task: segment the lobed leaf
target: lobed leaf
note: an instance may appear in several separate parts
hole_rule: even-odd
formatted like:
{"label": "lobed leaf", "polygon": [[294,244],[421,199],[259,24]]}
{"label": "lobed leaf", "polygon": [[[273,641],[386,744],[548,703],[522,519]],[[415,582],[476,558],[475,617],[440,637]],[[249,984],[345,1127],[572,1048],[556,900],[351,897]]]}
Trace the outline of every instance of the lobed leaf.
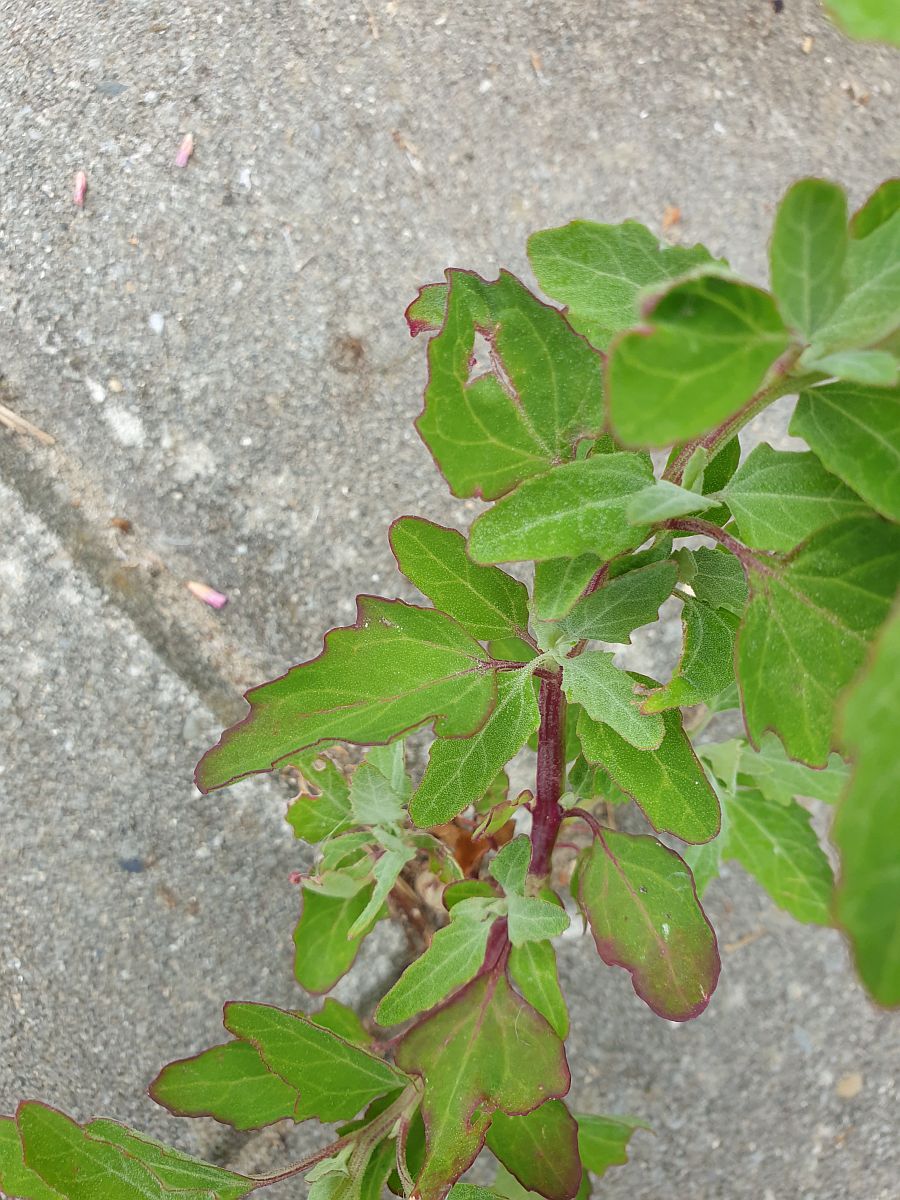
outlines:
{"label": "lobed leaf", "polygon": [[84,1126],[84,1130],[91,1138],[117,1147],[152,1171],[166,1189],[181,1193],[193,1190],[214,1196],[218,1200],[239,1200],[257,1187],[257,1181],[215,1165],[206,1163],[162,1143],[144,1134],[138,1134],[119,1123],[108,1119],[96,1119]]}
{"label": "lobed leaf", "polygon": [[526,670],[498,672],[496,705],[482,728],[468,739],[435,739],[430,748],[428,765],[410,804],[410,818],[421,827],[429,827],[448,822],[469,805],[477,803],[488,791],[502,768],[521,749],[540,724],[534,676]]}
{"label": "lobed leaf", "polygon": [[570,920],[563,906],[541,898],[512,894],[507,897],[508,927],[508,935],[513,947],[520,947],[531,942],[543,942],[561,935],[569,926]]}
{"label": "lobed leaf", "polygon": [[648,693],[641,711],[652,713],[710,701],[734,681],[734,648],[737,619],[729,609],[717,609],[682,595],[683,650],[679,663],[669,683]]}
{"label": "lobed leaf", "polygon": [[400,1024],[419,1013],[432,1008],[459,987],[471,980],[479,970],[483,962],[492,923],[457,916],[450,924],[436,931],[428,948],[409,965],[379,1003],[374,1018],[384,1027]]}
{"label": "lobed leaf", "polygon": [[[423,412],[415,424],[455,495],[494,499],[531,475],[543,473],[553,464],[572,460],[578,439],[598,433],[603,422],[599,355],[571,329],[561,312],[540,302],[514,277],[505,271],[491,283],[470,272],[451,270],[446,273],[450,285],[444,324],[428,346],[429,376]],[[491,352],[491,369],[472,379],[471,368],[476,331],[487,341]]]}
{"label": "lobed leaf", "polygon": [[677,568],[674,562],[667,559],[644,566],[613,578],[585,597],[559,622],[558,627],[564,637],[577,641],[583,639],[607,642],[630,644],[630,634],[637,628],[655,621],[660,606],[673,590],[677,579]]}
{"label": "lobed leaf", "polygon": [[682,726],[681,715],[676,710],[663,713],[664,737],[656,749],[638,750],[608,726],[594,721],[585,713],[580,717],[578,731],[585,758],[590,762],[602,764],[618,786],[636,801],[656,831],[671,833],[684,841],[694,843],[710,841],[720,830],[720,816],[718,800]]}
{"label": "lobed leaf", "polygon": [[636,221],[626,221],[618,225],[606,225],[576,220],[565,226],[532,234],[528,241],[528,256],[538,282],[545,293],[566,306],[566,315],[572,327],[584,334],[593,345],[605,350],[614,334],[634,326],[640,315],[639,300],[644,289],[678,277],[714,261],[704,246],[664,247],[650,230]]}
{"label": "lobed leaf", "polygon": [[225,1006],[224,1025],[231,1033],[254,1047],[265,1064],[298,1092],[295,1119],[302,1120],[313,1116],[324,1122],[350,1119],[372,1100],[406,1084],[406,1077],[387,1063],[314,1023],[302,1014],[285,1012],[269,1005],[231,1002]]}
{"label": "lobed leaf", "polygon": [[309,1014],[310,1018],[316,1025],[329,1030],[345,1040],[365,1048],[370,1046],[372,1039],[357,1013],[346,1005],[332,998],[324,1000],[322,1009],[315,1013]]}
{"label": "lobed leaf", "polygon": [[563,1046],[544,1019],[511,990],[503,973],[480,975],[435,1012],[426,1015],[404,1037],[397,1050],[396,1061],[401,1069],[422,1079],[424,1087],[422,1107],[426,1130],[426,1158],[416,1182],[416,1193],[424,1200],[439,1200],[478,1155],[496,1111],[522,1115],[567,1092],[571,1081]]}
{"label": "lobed leaf", "polygon": [[0,1193],[12,1200],[63,1200],[61,1193],[52,1188],[35,1172],[25,1165],[23,1150],[15,1120],[9,1117],[0,1117]]}
{"label": "lobed leaf", "polygon": [[626,445],[660,446],[702,435],[736,411],[758,390],[772,364],[787,347],[790,339],[769,293],[718,275],[707,275],[674,284],[646,315],[648,328],[623,334],[611,346],[606,378],[609,415],[615,432]]}
{"label": "lobed leaf", "polygon": [[579,1154],[579,1127],[562,1100],[552,1099],[527,1114],[510,1116],[502,1112],[495,1113],[487,1136],[488,1146],[497,1159],[528,1190],[537,1192],[548,1200],[573,1200],[580,1188],[582,1177],[582,1164]]}
{"label": "lobed leaf", "polygon": [[[375,862],[373,869],[374,884],[366,905],[353,922],[347,932],[346,937],[351,942],[367,934],[381,913],[384,903],[400,876],[403,869],[416,855],[415,849],[405,845],[395,837],[392,844]],[[332,939],[336,935],[333,930]]]}
{"label": "lobed leaf", "polygon": [[565,465],[525,483],[475,520],[470,531],[470,551],[476,562],[497,562],[577,557],[589,551],[608,559],[638,545],[648,536],[649,527],[628,526],[626,515],[629,498],[653,481],[652,469],[644,457],[631,453],[606,454]]}
{"label": "lobed leaf", "polygon": [[818,329],[812,343],[811,353],[819,357],[837,351],[872,346],[895,333],[900,327],[900,211],[897,211],[863,238],[851,239],[848,247],[846,263],[847,290],[844,298],[824,326]]}
{"label": "lobed leaf", "polygon": [[457,736],[474,732],[484,721],[493,704],[495,689],[492,673],[485,669],[483,648],[453,620],[441,612],[368,596],[359,597],[357,624],[329,632],[321,656],[246,694],[251,713],[224,733],[218,744],[203,757],[197,769],[197,785],[204,793],[246,776],[270,769],[301,750],[328,738],[360,743],[385,742],[432,719],[438,735]]}
{"label": "lobed leaf", "polygon": [[724,608],[737,615],[742,615],[747,602],[749,591],[744,571],[738,559],[730,552],[721,548],[701,547],[692,551],[685,550],[679,551],[679,558],[689,563],[688,581],[697,599],[713,609]]}
{"label": "lobed leaf", "polygon": [[792,434],[804,438],[829,471],[838,476],[884,516],[900,521],[900,388],[870,388],[844,383],[834,383],[801,392],[790,428]]}
{"label": "lobed leaf", "polygon": [[776,215],[770,247],[770,260],[772,288],[785,321],[807,339],[824,324],[838,306],[845,292],[844,269],[848,244],[846,196],[842,188],[825,180],[809,178],[797,181],[789,189],[782,200]]}
{"label": "lobed leaf", "polygon": [[763,442],[754,449],[722,492],[722,496],[733,514],[741,540],[751,547],[773,550],[789,550],[822,527],[846,517],[869,515],[870,511],[864,501],[824,468],[815,453],[778,451]]}
{"label": "lobed leaf", "polygon": [[900,579],[900,529],[877,518],[850,518],[820,530],[781,563],[758,564],[751,572],[751,596],[737,641],[737,671],[748,734],[755,745],[768,729],[778,733],[789,755],[812,766],[825,765],[832,746],[835,708],[839,696],[864,661],[868,645],[887,614]]}
{"label": "lobed leaf", "polygon": [[411,337],[415,337],[422,332],[437,332],[445,322],[448,287],[446,282],[423,285],[419,290],[416,296],[404,312]]}
{"label": "lobed leaf", "polygon": [[374,892],[374,885],[367,885],[348,897],[324,895],[307,887],[303,888],[303,906],[301,916],[293,935],[295,948],[294,973],[299,984],[311,993],[318,994],[328,991],[351,969],[368,929],[351,936],[352,928],[369,906]]}
{"label": "lobed leaf", "polygon": [[782,799],[798,796],[812,798],[828,803],[836,803],[850,778],[850,767],[836,754],[830,755],[826,767],[815,769],[790,759],[776,736],[769,734],[760,739],[759,749],[755,751],[744,743],[740,743],[737,768],[742,776],[749,776],[760,791],[770,799]]}
{"label": "lobed leaf", "polygon": [[[301,775],[301,792],[288,809],[286,819],[297,837],[314,844],[328,839],[350,827],[351,819],[349,796],[349,784],[343,772],[325,755],[318,751],[308,751],[291,759],[287,765],[295,767]],[[311,786],[316,789],[315,795],[303,790]]]}
{"label": "lobed leaf", "polygon": [[610,1166],[623,1165],[628,1161],[627,1146],[636,1129],[650,1130],[650,1126],[641,1119],[627,1116],[599,1116],[584,1114],[576,1114],[580,1155],[585,1168],[598,1178],[602,1177]]}
{"label": "lobed leaf", "polygon": [[900,814],[900,762],[896,750],[898,709],[900,705],[900,613],[896,611],[881,633],[864,670],[860,673],[844,703],[842,719],[843,742],[855,757],[854,772],[835,819],[833,837],[840,854],[841,868],[836,907],[837,919],[850,937],[856,963],[864,984],[876,1001],[886,1006],[900,1006]]}
{"label": "lobed leaf", "polygon": [[653,750],[661,744],[664,734],[664,723],[658,714],[646,715],[640,711],[641,698],[636,695],[634,682],[629,675],[615,666],[612,654],[600,651],[587,651],[564,661],[562,686],[568,700],[581,704],[588,716],[594,721],[608,725],[631,745],[644,750]]}
{"label": "lobed leaf", "polygon": [[736,859],[761,884],[778,906],[786,910],[798,921],[822,925],[831,925],[830,913],[834,881],[827,858],[810,823],[809,813],[792,799],[785,803],[766,798],[762,793],[749,789],[740,789],[727,796],[728,832],[720,857]]}
{"label": "lobed leaf", "polygon": [[474,637],[482,641],[523,636],[528,628],[528,592],[524,585],[496,567],[476,564],[467,555],[465,537],[458,532],[416,517],[402,517],[392,525],[390,535],[391,548],[403,573],[435,606],[451,615]]}
{"label": "lobed leaf", "polygon": [[290,1086],[266,1066],[253,1046],[241,1041],[233,1041],[207,1050],[195,1056],[173,1062],[164,1068],[150,1086],[149,1095],[159,1104],[177,1115],[211,1117],[238,1130],[255,1130],[284,1119],[297,1119],[298,1101],[297,1089]]}
{"label": "lobed leaf", "polygon": [[677,1022],[697,1017],[707,1005],[718,980],[719,960],[715,935],[697,899],[693,878],[684,860],[652,837],[604,831],[603,841],[597,840],[585,854],[577,879],[577,899],[585,911],[601,958],[609,965],[622,966],[630,972],[636,993],[659,1015]]}
{"label": "lobed leaf", "polygon": [[568,1036],[569,1024],[568,1010],[559,983],[555,950],[549,941],[527,941],[521,945],[513,947],[509,957],[508,968],[511,981],[523,997],[550,1025],[559,1038],[564,1039]]}

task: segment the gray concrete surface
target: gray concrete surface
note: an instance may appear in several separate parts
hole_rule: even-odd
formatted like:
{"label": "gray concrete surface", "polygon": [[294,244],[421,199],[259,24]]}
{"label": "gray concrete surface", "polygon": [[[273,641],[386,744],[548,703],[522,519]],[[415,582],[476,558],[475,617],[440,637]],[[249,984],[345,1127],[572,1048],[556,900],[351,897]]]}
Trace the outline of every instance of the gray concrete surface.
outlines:
{"label": "gray concrete surface", "polygon": [[[221,1001],[230,996],[301,1003],[291,980],[289,942],[296,901],[286,878],[298,855],[279,822],[286,791],[276,780],[201,800],[189,773],[211,730],[240,711],[238,690],[317,651],[324,628],[349,616],[356,591],[402,592],[386,547],[385,526],[398,511],[466,521],[469,505],[450,499],[410,425],[420,406],[423,346],[409,341],[400,314],[417,286],[451,265],[522,270],[527,232],[578,216],[660,223],[667,205],[682,209],[673,236],[705,242],[755,279],[764,276],[764,241],[779,194],[793,177],[814,171],[842,180],[856,199],[897,168],[900,92],[898,53],[841,39],[810,0],[790,0],[778,19],[763,0],[466,3],[130,0],[0,0],[0,401],[56,438],[53,447],[0,429],[0,708],[0,1110],[34,1093],[85,1117],[102,1110],[232,1162],[240,1145],[216,1127],[171,1121],[140,1094],[159,1064],[215,1039]],[[720,993],[703,1020],[678,1030],[653,1019],[583,943],[565,943],[563,967],[573,994],[575,1092],[583,1108],[641,1112],[658,1132],[635,1140],[632,1166],[607,1177],[602,1191],[643,1200],[689,1194],[699,1200],[896,1200],[900,1163],[896,1139],[898,1027],[862,997],[836,934],[791,926],[736,872],[711,891],[710,908],[729,946]],[[387,937],[347,991],[353,1000],[395,967],[399,944]],[[185,592],[186,579],[206,580],[232,597],[216,614]],[[278,1132],[239,1153],[290,1155]],[[70,203],[77,169],[89,175],[84,211]],[[197,147],[185,171],[172,164],[186,131]],[[131,521],[131,535],[110,527],[113,516]]]}

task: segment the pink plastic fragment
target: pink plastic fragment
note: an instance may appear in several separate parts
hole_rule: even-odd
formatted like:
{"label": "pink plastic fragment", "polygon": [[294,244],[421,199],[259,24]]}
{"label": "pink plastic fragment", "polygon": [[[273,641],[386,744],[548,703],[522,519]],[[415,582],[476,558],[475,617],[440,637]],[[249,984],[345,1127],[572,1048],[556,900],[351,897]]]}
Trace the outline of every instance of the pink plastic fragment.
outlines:
{"label": "pink plastic fragment", "polygon": [[198,599],[217,610],[223,608],[228,602],[228,596],[201,582],[193,581],[188,581],[186,585],[189,591]]}
{"label": "pink plastic fragment", "polygon": [[191,133],[187,133],[182,142],[175,160],[175,166],[182,168],[186,167],[193,153],[194,147],[194,140]]}
{"label": "pink plastic fragment", "polygon": [[87,178],[86,174],[83,170],[79,170],[75,176],[73,192],[73,201],[76,206],[83,207],[87,188]]}

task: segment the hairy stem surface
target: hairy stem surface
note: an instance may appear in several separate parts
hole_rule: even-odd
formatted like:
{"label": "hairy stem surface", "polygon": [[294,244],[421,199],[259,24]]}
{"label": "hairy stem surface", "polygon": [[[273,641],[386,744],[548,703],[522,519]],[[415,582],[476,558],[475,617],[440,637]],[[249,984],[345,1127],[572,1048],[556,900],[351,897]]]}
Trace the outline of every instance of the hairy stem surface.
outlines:
{"label": "hairy stem surface", "polygon": [[565,701],[562,691],[562,674],[558,673],[542,680],[539,697],[539,708],[541,720],[538,737],[535,804],[533,811],[531,873],[544,878],[549,872],[550,860],[563,814],[559,801],[562,791],[564,764],[564,723]]}

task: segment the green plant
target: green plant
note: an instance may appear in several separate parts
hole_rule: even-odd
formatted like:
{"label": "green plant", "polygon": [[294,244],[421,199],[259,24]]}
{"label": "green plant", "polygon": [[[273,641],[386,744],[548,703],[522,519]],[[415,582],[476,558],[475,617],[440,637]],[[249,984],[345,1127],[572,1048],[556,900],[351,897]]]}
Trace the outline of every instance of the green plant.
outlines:
{"label": "green plant", "polygon": [[[265,1177],[245,1177],[194,1161],[108,1120],[81,1125],[33,1101],[0,1123],[0,1188],[22,1200],[239,1197],[274,1181],[305,1175],[315,1200],[375,1200],[383,1188],[429,1200],[538,1193],[551,1200],[588,1195],[591,1177],[622,1161],[638,1119],[570,1113],[566,1011],[552,941],[583,913],[603,961],[627,969],[636,992],[657,1014],[678,1022],[699,1016],[711,998],[720,969],[715,936],[699,900],[724,859],[737,859],[799,921],[844,928],[869,991],[884,1005],[900,1004],[900,781],[893,744],[900,687],[900,613],[891,611],[900,578],[900,185],[886,182],[848,223],[844,192],[823,180],[801,180],[781,202],[771,243],[772,293],[742,282],[701,246],[664,248],[644,226],[577,223],[533,235],[528,250],[540,287],[564,308],[544,304],[507,272],[491,283],[459,269],[421,291],[407,313],[412,334],[428,333],[428,384],[418,428],[455,495],[492,501],[465,536],[419,517],[400,517],[389,536],[400,569],[434,607],[361,596],[355,625],[330,632],[319,657],[248,693],[250,712],[200,762],[196,781],[205,792],[256,772],[290,767],[303,784],[286,817],[299,839],[319,847],[295,935],[297,980],[311,993],[326,993],[352,965],[362,940],[393,909],[425,946],[379,1002],[372,1027],[332,999],[310,1015],[245,1002],[225,1005],[226,1043],[164,1068],[150,1092],[165,1107],[249,1130],[284,1119],[340,1122],[337,1139],[304,1162]],[[607,646],[626,645],[671,596],[681,608],[683,653],[668,682],[620,669]],[[790,453],[759,444],[742,462],[737,432],[778,396],[800,392],[791,428],[811,449]],[[798,795],[838,805],[833,834],[842,860],[839,888]],[[505,766],[526,745],[537,751],[534,792],[510,795]],[[432,722],[435,736],[418,782],[408,775],[404,736]],[[486,1144],[502,1166],[491,1191],[457,1182]],[[609,806],[631,799],[658,836],[615,829]],[[709,741],[713,717],[740,706],[748,736]],[[534,563],[530,589],[497,564]],[[372,747],[355,768],[335,741]],[[558,848],[564,822],[582,849]],[[656,472],[648,448],[670,448]]]}

